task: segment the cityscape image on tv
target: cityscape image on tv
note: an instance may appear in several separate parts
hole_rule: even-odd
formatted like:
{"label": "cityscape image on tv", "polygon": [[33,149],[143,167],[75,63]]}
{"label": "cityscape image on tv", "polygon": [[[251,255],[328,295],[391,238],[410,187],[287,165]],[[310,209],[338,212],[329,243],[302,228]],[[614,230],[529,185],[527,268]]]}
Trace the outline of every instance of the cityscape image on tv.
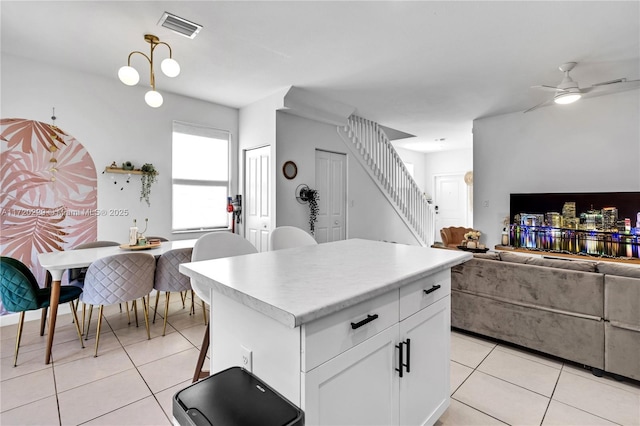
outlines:
{"label": "cityscape image on tv", "polygon": [[[550,209],[542,213],[527,211],[520,211],[512,216],[513,221],[510,227],[510,246],[552,252],[600,257],[640,259],[640,193],[631,193],[631,198],[627,197],[630,193],[623,193],[625,201],[632,200],[632,204],[625,203],[623,210],[613,203],[597,207],[592,204],[582,212],[576,202],[571,200],[571,194],[561,194],[567,197],[563,203],[558,202],[558,194],[554,194],[555,204],[547,196],[541,204]],[[532,207],[531,203],[523,197],[524,194],[512,194],[512,209],[520,207]],[[544,196],[549,194],[525,194],[528,196]],[[609,201],[615,201],[615,196]],[[586,205],[583,199],[581,205]],[[585,198],[583,193],[580,198]],[[593,198],[600,201],[598,197]]]}

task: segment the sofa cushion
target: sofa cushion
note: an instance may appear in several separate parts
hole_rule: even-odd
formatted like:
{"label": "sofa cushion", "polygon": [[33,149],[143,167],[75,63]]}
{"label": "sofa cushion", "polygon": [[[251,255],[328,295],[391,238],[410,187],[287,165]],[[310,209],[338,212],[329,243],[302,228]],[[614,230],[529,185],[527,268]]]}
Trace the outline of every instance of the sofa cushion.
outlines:
{"label": "sofa cushion", "polygon": [[453,291],[451,301],[451,327],[459,328],[513,343],[600,369],[604,368],[604,321],[598,321],[515,305],[484,297]]}
{"label": "sofa cushion", "polygon": [[500,251],[500,260],[507,262],[517,263],[521,263],[523,264],[527,262],[527,261],[530,257],[502,251],[501,253]]}
{"label": "sofa cushion", "polygon": [[514,303],[530,305],[580,315],[586,315],[599,318],[604,316],[604,279],[602,274],[524,264],[474,258],[451,269],[451,279],[452,289]]}
{"label": "sofa cushion", "polygon": [[612,262],[599,262],[597,265],[597,269],[599,273],[635,278],[640,278],[640,267],[635,267]]}
{"label": "sofa cushion", "polygon": [[596,262],[577,261],[569,260],[554,259],[531,257],[526,262],[526,264],[555,268],[574,270],[578,271],[587,272],[596,272]]}
{"label": "sofa cushion", "polygon": [[613,275],[604,275],[605,291],[605,319],[609,320],[613,322],[618,322],[632,326],[640,327],[640,279]]}
{"label": "sofa cushion", "polygon": [[485,253],[474,253],[473,256],[475,258],[485,259],[492,260],[500,260],[500,254],[497,252],[487,252]]}

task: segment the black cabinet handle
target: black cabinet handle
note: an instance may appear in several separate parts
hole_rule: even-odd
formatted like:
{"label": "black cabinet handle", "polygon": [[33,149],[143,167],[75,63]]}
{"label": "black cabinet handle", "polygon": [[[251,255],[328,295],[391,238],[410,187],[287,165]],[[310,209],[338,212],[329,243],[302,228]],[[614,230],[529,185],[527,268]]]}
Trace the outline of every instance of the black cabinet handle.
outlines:
{"label": "black cabinet handle", "polygon": [[[399,372],[399,377],[402,378],[403,376],[403,367],[406,368],[406,372],[409,373],[410,371],[410,339],[408,339],[404,342],[400,342],[398,345],[394,346],[399,349],[399,360],[398,362],[399,368],[394,369]],[[404,346],[406,346],[406,363],[404,362],[405,354],[404,350]]]}
{"label": "black cabinet handle", "polygon": [[407,348],[406,357],[406,364],[404,364],[406,368],[406,372],[409,373],[410,371],[410,339],[406,339],[406,343],[405,343]]}
{"label": "black cabinet handle", "polygon": [[373,314],[375,315],[367,315],[367,318],[355,323],[352,322],[351,325],[352,329],[356,329],[378,318],[378,314]]}
{"label": "black cabinet handle", "polygon": [[398,364],[399,368],[394,369],[399,372],[399,377],[402,378],[403,376],[403,365],[404,367],[403,360],[403,352],[404,342],[400,342],[399,344],[395,346],[395,347],[399,349],[399,359]]}
{"label": "black cabinet handle", "polygon": [[441,288],[441,285],[435,285],[431,288],[427,290],[423,290],[425,294],[429,294]]}

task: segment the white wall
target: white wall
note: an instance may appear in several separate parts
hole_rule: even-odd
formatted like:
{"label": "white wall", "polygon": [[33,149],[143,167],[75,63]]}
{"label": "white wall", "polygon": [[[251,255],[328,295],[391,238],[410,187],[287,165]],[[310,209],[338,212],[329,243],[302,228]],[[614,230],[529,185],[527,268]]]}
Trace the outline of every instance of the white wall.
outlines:
{"label": "white wall", "polygon": [[412,163],[414,166],[414,174],[413,178],[420,189],[425,192],[427,178],[426,177],[427,170],[426,165],[426,157],[424,153],[419,152],[400,148],[394,146],[398,154],[404,163]]}
{"label": "white wall", "polygon": [[425,191],[432,199],[434,195],[434,180],[436,175],[464,174],[469,171],[473,171],[473,148],[468,149],[444,151],[425,154]]}
{"label": "white wall", "polygon": [[474,120],[474,227],[482,231],[489,247],[498,244],[503,218],[509,214],[509,193],[584,192],[640,191],[640,90],[633,90],[594,98],[587,98],[570,105],[544,107],[526,114],[521,112]]}
{"label": "white wall", "polygon": [[[115,72],[112,79],[84,74],[13,56],[2,54],[1,72],[1,118],[24,118],[50,123],[53,106],[57,117],[56,125],[83,144],[93,159],[98,175],[98,209],[129,209],[129,217],[99,217],[98,222],[98,239],[127,241],[129,227],[135,217],[139,225],[149,218],[148,235],[161,235],[172,239],[195,238],[201,234],[195,233],[171,235],[171,136],[173,119],[231,131],[232,137],[232,182],[237,182],[237,156],[238,110],[223,106],[163,92],[161,79],[157,81],[158,89],[164,96],[164,105],[157,109],[148,107],[144,101],[145,86],[128,87],[120,83]],[[118,164],[128,160],[138,167],[145,163],[153,163],[160,174],[151,191],[151,208],[139,200],[140,178],[132,175],[129,185],[125,183],[126,175],[100,174],[113,160]],[[238,192],[235,183],[231,193]],[[113,184],[112,176],[119,184]]]}
{"label": "white wall", "polygon": [[[416,245],[417,241],[400,219],[389,203],[357,160],[353,158],[344,142],[337,133],[336,126],[278,111],[277,116],[276,172],[277,226],[290,225],[308,229],[308,205],[299,203],[295,197],[295,188],[303,183],[315,189],[315,150],[318,149],[347,154],[347,238],[359,238],[389,241]],[[296,179],[288,180],[282,176],[281,170],[283,162],[293,160],[298,165],[298,173]]]}

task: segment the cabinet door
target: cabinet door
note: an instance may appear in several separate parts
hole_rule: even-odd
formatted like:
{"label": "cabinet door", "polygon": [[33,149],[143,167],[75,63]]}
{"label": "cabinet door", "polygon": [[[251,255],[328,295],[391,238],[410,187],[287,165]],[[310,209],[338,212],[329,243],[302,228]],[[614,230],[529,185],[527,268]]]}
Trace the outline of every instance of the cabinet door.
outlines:
{"label": "cabinet door", "polygon": [[398,351],[396,347],[399,325],[395,324],[367,340],[324,363],[304,375],[305,401],[305,424],[310,425],[367,425],[382,424],[389,425],[398,424],[398,386],[397,373],[394,368],[398,362]]}
{"label": "cabinet door", "polygon": [[[414,425],[433,424],[444,413],[450,402],[450,363],[450,296],[447,296],[400,322],[400,342],[406,342],[410,340],[409,348],[405,345],[405,362],[410,365],[403,371],[403,377],[399,379],[400,385],[400,425]],[[410,357],[407,361],[407,352]]]}

